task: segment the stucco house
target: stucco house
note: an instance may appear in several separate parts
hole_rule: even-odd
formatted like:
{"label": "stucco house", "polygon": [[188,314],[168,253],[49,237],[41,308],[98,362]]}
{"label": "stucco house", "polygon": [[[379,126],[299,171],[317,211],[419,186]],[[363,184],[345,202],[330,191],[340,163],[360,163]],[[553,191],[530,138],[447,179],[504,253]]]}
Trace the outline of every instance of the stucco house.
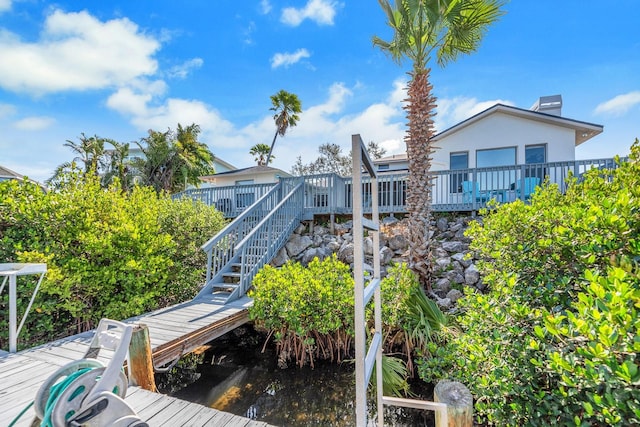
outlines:
{"label": "stucco house", "polygon": [[292,176],[288,173],[279,169],[262,165],[220,172],[206,176],[199,177],[203,183],[201,189],[214,188],[219,189],[216,193],[214,202],[217,208],[224,213],[228,214],[241,211],[252,204],[270,188],[282,178]]}
{"label": "stucco house", "polygon": [[[575,147],[603,132],[603,125],[562,117],[562,97],[558,95],[540,97],[529,110],[502,104],[497,104],[437,134],[432,140],[436,148],[432,156],[432,170],[435,174],[434,185],[434,203],[454,203],[469,202],[469,197],[484,199],[496,197],[503,202],[518,196],[519,185],[539,185],[545,178],[558,183],[564,182],[570,168],[557,165],[562,162],[573,162],[575,158]],[[374,162],[379,172],[401,173],[409,170],[406,153],[379,159]],[[438,171],[460,170],[459,173],[438,174]]]}

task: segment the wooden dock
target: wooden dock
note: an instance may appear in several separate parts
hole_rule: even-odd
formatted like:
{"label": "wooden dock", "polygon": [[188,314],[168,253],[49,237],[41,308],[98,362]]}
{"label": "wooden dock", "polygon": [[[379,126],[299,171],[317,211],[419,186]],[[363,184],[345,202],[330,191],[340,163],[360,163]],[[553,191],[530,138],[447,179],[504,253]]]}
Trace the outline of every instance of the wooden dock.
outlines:
{"label": "wooden dock", "polygon": [[[197,299],[126,320],[125,323],[148,325],[155,366],[166,364],[248,321],[247,309],[253,301],[247,297],[225,305],[214,294],[210,297]],[[90,331],[13,354],[0,351],[0,426],[8,425],[33,399],[41,384],[60,367],[72,361],[83,358],[94,334]],[[129,387],[125,401],[151,426],[191,426],[266,427],[266,423],[252,420],[135,387]],[[20,419],[16,426],[30,426],[36,415],[31,407]],[[100,357],[105,363],[111,356],[106,352],[101,352]]]}

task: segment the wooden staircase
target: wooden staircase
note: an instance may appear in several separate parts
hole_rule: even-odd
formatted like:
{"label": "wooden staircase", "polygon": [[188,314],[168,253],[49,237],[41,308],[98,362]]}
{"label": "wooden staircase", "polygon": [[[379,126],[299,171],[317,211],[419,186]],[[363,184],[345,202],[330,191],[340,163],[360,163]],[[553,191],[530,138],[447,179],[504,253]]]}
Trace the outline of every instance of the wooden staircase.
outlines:
{"label": "wooden staircase", "polygon": [[304,209],[304,183],[291,180],[282,181],[247,209],[215,236],[201,247],[208,255],[208,262],[206,283],[196,298],[203,296],[217,295],[225,302],[234,300],[243,296],[249,289],[254,276],[267,263],[271,261],[286,242],[293,231],[299,224],[302,218]]}

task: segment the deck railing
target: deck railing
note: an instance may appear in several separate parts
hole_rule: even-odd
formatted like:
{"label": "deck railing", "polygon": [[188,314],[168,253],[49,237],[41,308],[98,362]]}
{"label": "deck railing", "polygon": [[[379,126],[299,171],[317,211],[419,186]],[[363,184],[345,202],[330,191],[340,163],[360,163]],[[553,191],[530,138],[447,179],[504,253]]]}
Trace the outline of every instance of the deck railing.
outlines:
{"label": "deck railing", "polygon": [[[521,165],[436,171],[432,171],[432,210],[447,212],[464,211],[475,211],[485,206],[489,200],[494,199],[503,203],[519,199],[528,200],[532,189],[546,181],[557,184],[562,192],[566,191],[567,177],[572,176],[579,178],[589,169],[596,168],[605,170],[616,168],[617,164],[613,158],[582,160]],[[284,186],[282,191],[284,195],[302,179],[304,195],[302,201],[306,215],[325,214],[352,214],[352,179],[334,174],[321,174],[309,176],[280,179]],[[180,193],[174,197],[189,197],[217,207],[227,217],[232,218],[237,216],[277,184],[256,184],[225,187],[216,187],[190,190]],[[378,196],[380,213],[406,213],[407,173],[385,173],[378,175]],[[371,184],[368,177],[364,176],[362,181],[363,191],[363,208],[366,213],[371,213]]]}
{"label": "deck railing", "polygon": [[253,229],[244,239],[237,244],[235,250],[242,262],[240,270],[241,274],[239,284],[238,295],[244,295],[248,290],[255,275],[265,264],[275,257],[278,251],[286,242],[295,228],[299,226],[303,212],[303,183],[299,183],[289,191],[283,192],[284,197]]}
{"label": "deck railing", "polygon": [[284,184],[280,183],[275,185],[252,206],[241,213],[237,217],[215,236],[204,244],[202,248],[208,255],[206,279],[205,286],[201,292],[210,292],[210,284],[214,282],[218,273],[230,263],[236,254],[236,246],[263,220],[267,213],[273,210],[281,201]]}

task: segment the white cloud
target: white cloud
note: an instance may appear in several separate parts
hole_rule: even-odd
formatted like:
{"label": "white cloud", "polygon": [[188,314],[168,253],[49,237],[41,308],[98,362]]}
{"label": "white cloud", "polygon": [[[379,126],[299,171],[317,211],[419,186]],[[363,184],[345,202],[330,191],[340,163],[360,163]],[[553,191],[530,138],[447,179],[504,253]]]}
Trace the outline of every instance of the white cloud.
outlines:
{"label": "white cloud", "polygon": [[16,108],[12,105],[8,104],[1,104],[0,102],[0,119],[11,116],[12,115],[16,112]]}
{"label": "white cloud", "polygon": [[271,59],[271,67],[275,69],[281,66],[287,67],[296,63],[300,61],[301,59],[310,57],[310,54],[306,48],[302,48],[293,53],[276,53]]}
{"label": "white cloud", "polygon": [[14,127],[21,130],[32,131],[38,131],[43,130],[49,127],[55,123],[55,119],[50,117],[42,116],[36,116],[32,117],[28,117],[20,120],[14,123]]}
{"label": "white cloud", "polygon": [[512,101],[498,99],[494,100],[479,101],[475,98],[457,97],[452,98],[438,98],[436,102],[437,106],[436,110],[438,114],[434,117],[436,130],[440,132],[489,108],[496,104],[513,105]]}
{"label": "white cloud", "polygon": [[0,0],[0,13],[11,9],[12,0]]}
{"label": "white cloud", "polygon": [[175,78],[183,79],[187,77],[191,71],[200,68],[204,62],[201,58],[197,57],[184,62],[185,63],[172,67],[168,72],[169,76]]}
{"label": "white cloud", "polygon": [[38,94],[71,90],[97,89],[122,85],[131,80],[142,76],[155,74],[157,67],[157,63],[153,56],[160,46],[158,41],[140,32],[136,24],[125,18],[102,22],[85,11],[74,13],[67,13],[56,10],[46,18],[41,38],[37,43],[23,42],[15,35],[7,31],[0,32],[0,86],[11,91]]}
{"label": "white cloud", "polygon": [[336,12],[337,5],[335,2],[327,0],[309,0],[304,8],[298,9],[291,7],[283,9],[281,17],[281,22],[291,26],[298,26],[306,19],[310,19],[320,25],[333,25]]}
{"label": "white cloud", "polygon": [[262,13],[266,15],[267,14],[272,10],[272,7],[269,1],[270,0],[261,0],[260,4],[261,10]]}
{"label": "white cloud", "polygon": [[607,114],[620,116],[626,113],[636,105],[640,104],[640,91],[635,91],[620,95],[619,95],[609,100],[599,104],[594,111],[595,114]]}

